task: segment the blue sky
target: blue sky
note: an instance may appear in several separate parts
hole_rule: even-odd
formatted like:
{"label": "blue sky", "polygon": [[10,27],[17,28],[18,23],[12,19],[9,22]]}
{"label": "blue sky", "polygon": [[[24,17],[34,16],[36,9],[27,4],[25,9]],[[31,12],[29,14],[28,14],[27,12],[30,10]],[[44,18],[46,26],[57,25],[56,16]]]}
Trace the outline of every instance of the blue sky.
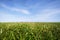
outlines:
{"label": "blue sky", "polygon": [[0,0],[0,22],[60,22],[60,0]]}

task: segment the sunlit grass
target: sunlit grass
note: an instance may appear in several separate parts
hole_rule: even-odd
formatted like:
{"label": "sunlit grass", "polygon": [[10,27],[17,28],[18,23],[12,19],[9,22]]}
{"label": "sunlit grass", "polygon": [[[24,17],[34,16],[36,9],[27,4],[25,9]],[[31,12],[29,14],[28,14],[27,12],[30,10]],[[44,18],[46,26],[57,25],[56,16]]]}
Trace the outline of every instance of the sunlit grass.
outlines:
{"label": "sunlit grass", "polygon": [[0,23],[0,40],[60,40],[60,23],[46,23],[32,22],[27,23],[29,22],[22,22],[20,23]]}

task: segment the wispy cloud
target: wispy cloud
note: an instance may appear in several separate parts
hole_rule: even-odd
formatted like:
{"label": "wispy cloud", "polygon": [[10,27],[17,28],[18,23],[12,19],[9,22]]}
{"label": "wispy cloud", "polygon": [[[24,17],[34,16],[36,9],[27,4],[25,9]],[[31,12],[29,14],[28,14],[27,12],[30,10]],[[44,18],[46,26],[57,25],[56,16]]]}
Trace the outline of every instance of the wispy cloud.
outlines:
{"label": "wispy cloud", "polygon": [[[42,10],[41,12],[38,12],[40,13],[36,15],[35,19],[41,21],[54,21],[55,17],[54,19],[51,19],[55,16],[53,15],[57,15],[60,14],[60,10],[58,9],[46,9]],[[56,19],[56,21],[57,21],[57,20]]]}
{"label": "wispy cloud", "polygon": [[1,6],[7,9],[14,11],[25,14],[30,14],[30,12],[29,11],[25,9],[21,9],[13,7],[9,7],[3,4],[1,4]]}
{"label": "wispy cloud", "polygon": [[[33,16],[32,14],[29,18],[28,16],[26,17],[23,16],[23,17],[20,16],[19,18],[18,15],[14,15],[6,13],[0,13],[0,19],[1,17],[0,21],[4,22],[2,21],[7,22],[53,22],[58,20],[59,22],[60,18],[59,21],[57,17],[56,19],[52,17],[54,17],[54,15],[56,15],[60,14],[60,10],[58,9],[44,9],[42,10],[35,15]],[[17,10],[18,10],[18,9],[17,8]]]}
{"label": "wispy cloud", "polygon": [[25,17],[21,17],[20,15],[20,17],[16,15],[11,14],[4,12],[0,12],[0,22],[31,22],[32,20],[32,19]]}

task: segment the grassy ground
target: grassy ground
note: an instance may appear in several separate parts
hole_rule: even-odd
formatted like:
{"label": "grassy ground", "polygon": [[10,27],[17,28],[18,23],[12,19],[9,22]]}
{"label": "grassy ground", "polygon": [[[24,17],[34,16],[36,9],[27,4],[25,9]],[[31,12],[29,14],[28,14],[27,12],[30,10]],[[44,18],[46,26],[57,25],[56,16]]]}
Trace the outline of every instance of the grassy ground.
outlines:
{"label": "grassy ground", "polygon": [[22,22],[20,23],[0,23],[0,40],[60,40],[60,23],[56,22],[58,23],[46,23],[32,22]]}

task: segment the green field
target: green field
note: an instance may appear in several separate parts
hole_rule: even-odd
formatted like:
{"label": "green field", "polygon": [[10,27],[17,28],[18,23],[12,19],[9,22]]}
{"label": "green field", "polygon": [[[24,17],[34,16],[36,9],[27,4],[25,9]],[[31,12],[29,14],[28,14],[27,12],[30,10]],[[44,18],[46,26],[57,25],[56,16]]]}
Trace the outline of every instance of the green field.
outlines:
{"label": "green field", "polygon": [[60,40],[60,23],[56,22],[58,23],[48,23],[50,22],[46,23],[44,23],[40,22],[42,23],[38,22],[22,22],[18,23],[0,23],[0,40]]}

